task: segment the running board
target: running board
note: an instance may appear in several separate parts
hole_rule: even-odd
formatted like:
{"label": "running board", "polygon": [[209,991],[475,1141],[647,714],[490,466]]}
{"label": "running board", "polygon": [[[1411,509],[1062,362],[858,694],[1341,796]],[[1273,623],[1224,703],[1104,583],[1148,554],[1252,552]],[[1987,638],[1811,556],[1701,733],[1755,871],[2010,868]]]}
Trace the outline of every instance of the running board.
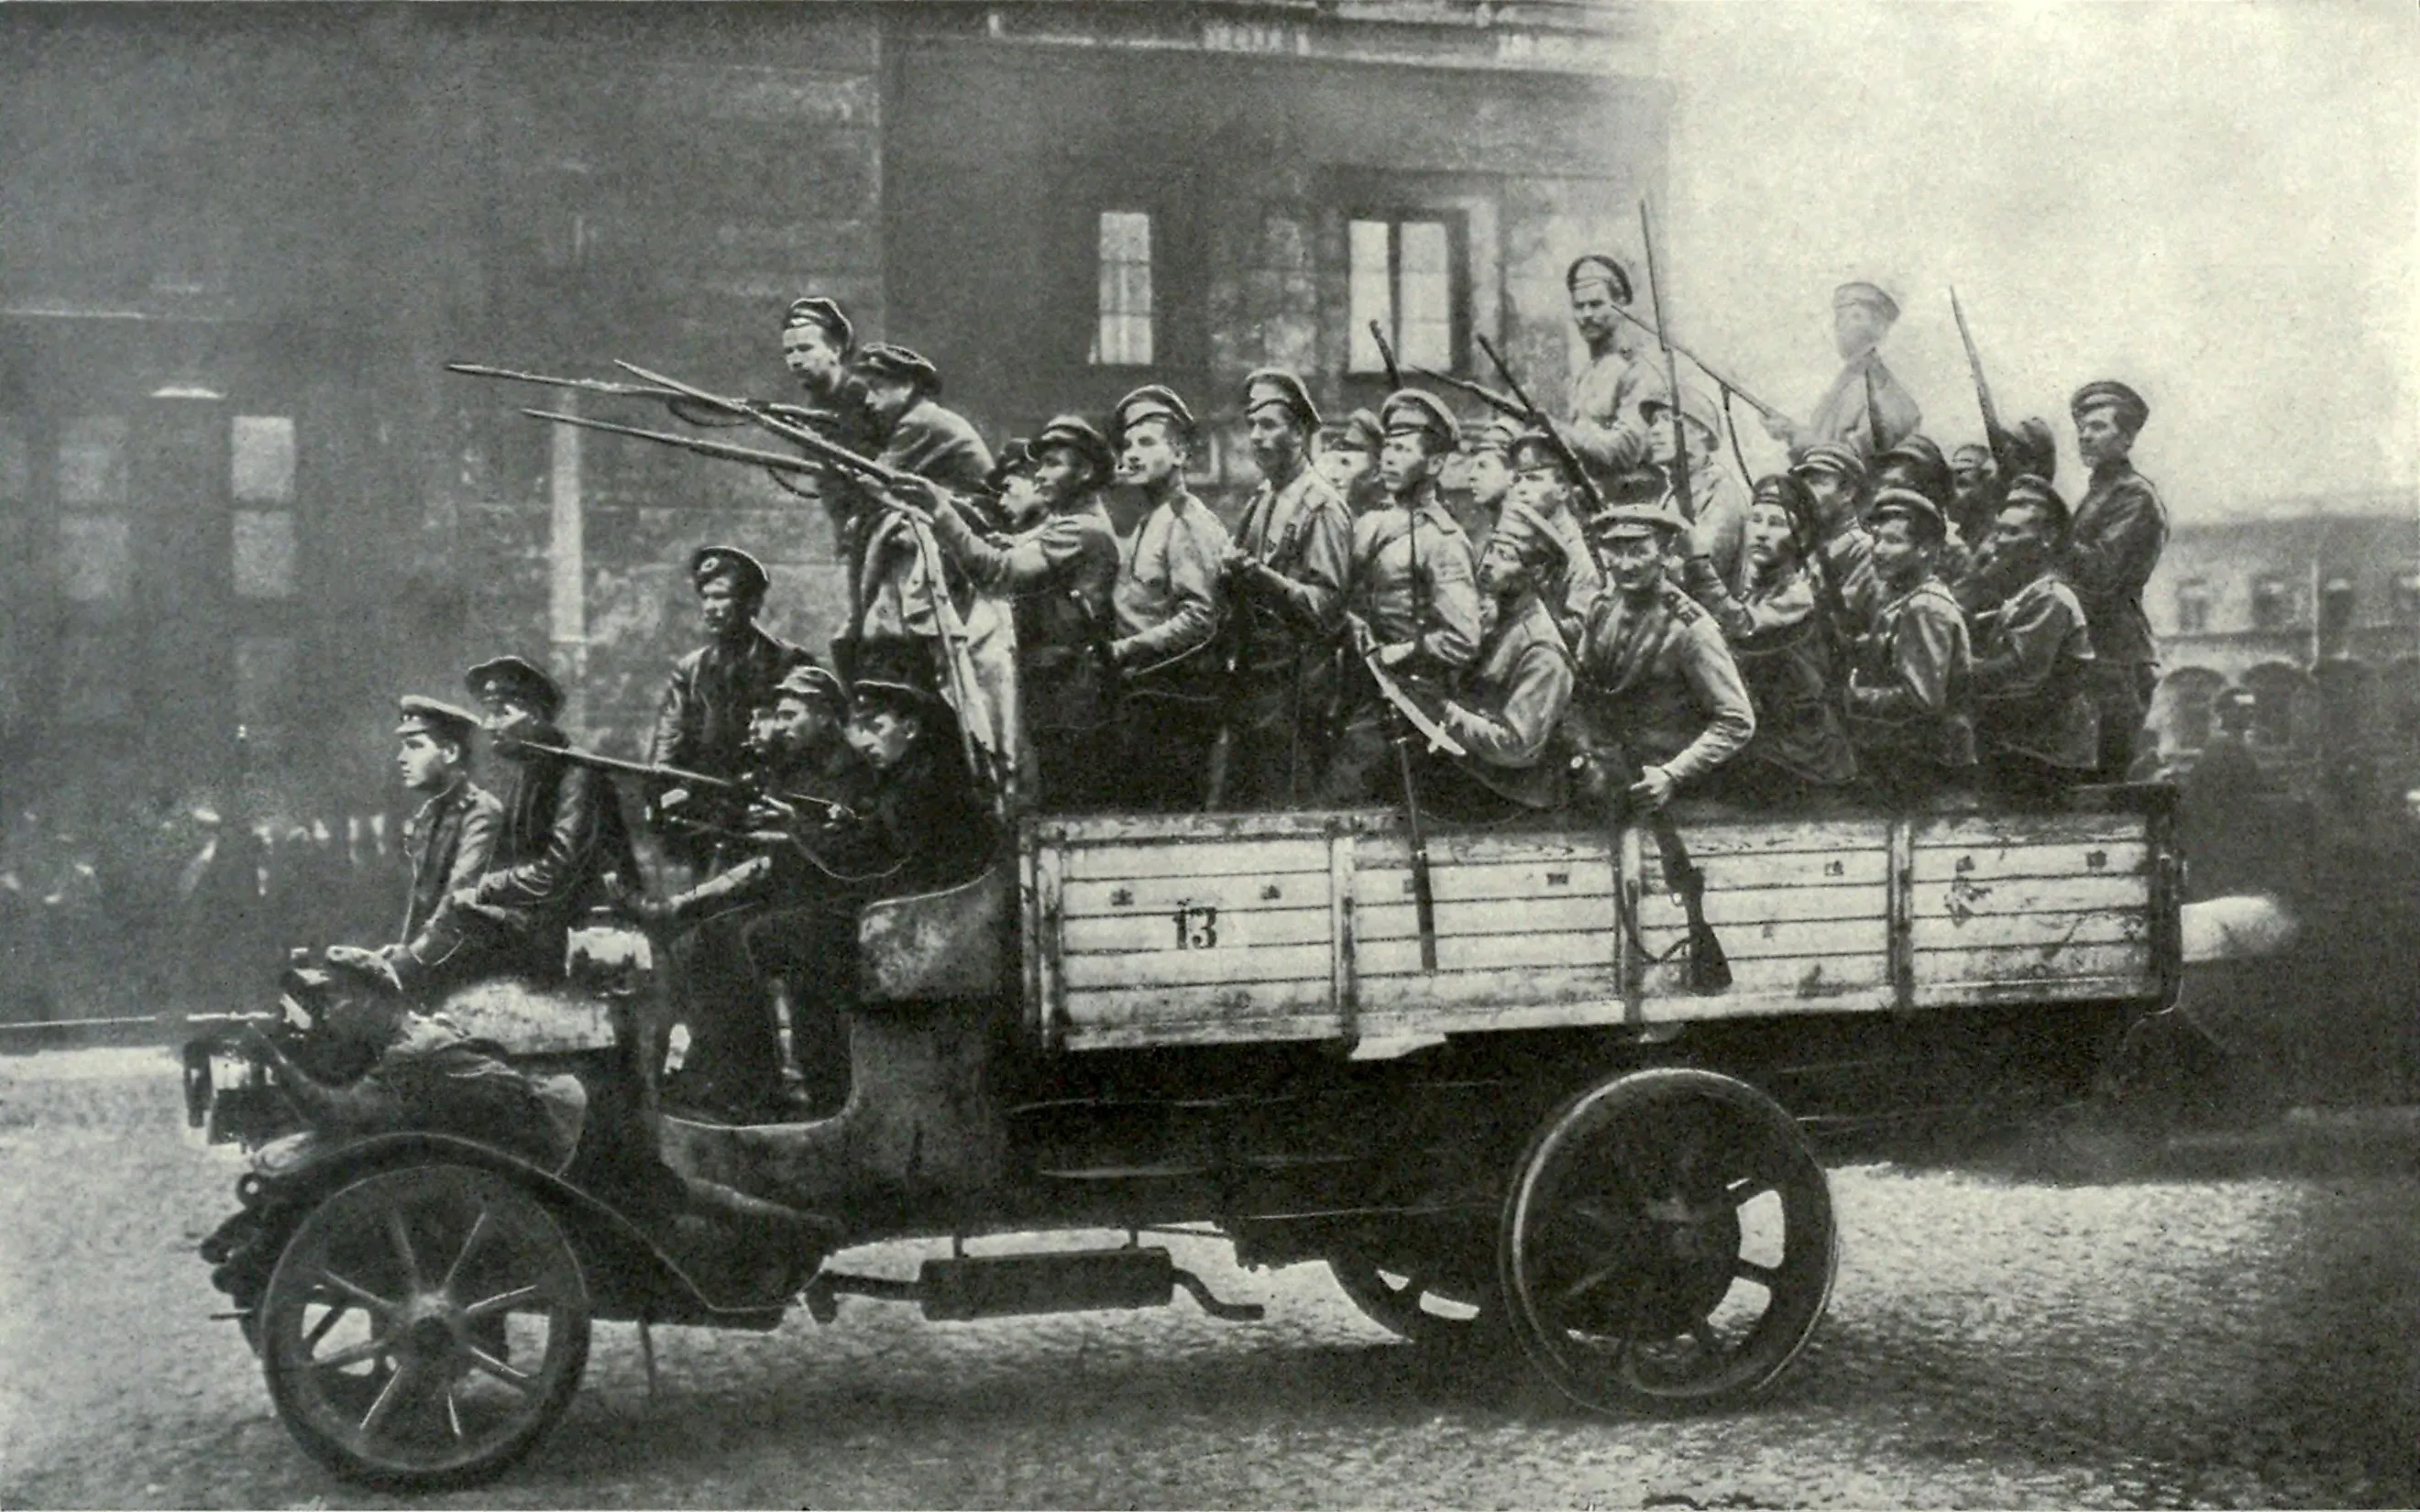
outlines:
{"label": "running board", "polygon": [[1170,1250],[1156,1246],[1127,1246],[1119,1248],[985,1257],[959,1256],[924,1260],[915,1282],[830,1273],[817,1273],[803,1294],[811,1315],[825,1323],[836,1317],[838,1296],[855,1295],[918,1304],[928,1320],[952,1321],[1077,1311],[1168,1306],[1180,1286],[1209,1316],[1230,1321],[1259,1321],[1265,1314],[1262,1305],[1229,1304],[1218,1299],[1197,1274],[1175,1266]]}

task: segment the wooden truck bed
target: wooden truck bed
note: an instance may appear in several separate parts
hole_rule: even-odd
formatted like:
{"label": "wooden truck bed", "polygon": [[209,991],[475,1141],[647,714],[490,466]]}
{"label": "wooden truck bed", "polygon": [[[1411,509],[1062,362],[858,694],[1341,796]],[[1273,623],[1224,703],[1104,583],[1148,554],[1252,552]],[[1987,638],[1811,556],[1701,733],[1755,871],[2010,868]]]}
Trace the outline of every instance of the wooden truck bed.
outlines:
{"label": "wooden truck bed", "polygon": [[[1666,887],[1652,834],[1641,827],[1440,832],[1430,835],[1437,969],[1422,969],[1406,838],[1397,815],[1376,812],[1055,817],[1028,824],[1020,840],[1019,884],[1026,1022],[1047,1043],[1065,1050],[1334,1039],[1365,1044],[1494,1029],[1674,1023],[1721,1017],[1930,1010],[1959,1005],[2165,998],[2179,968],[2176,872],[2164,807],[2130,790],[2109,790],[2107,806],[2082,811],[1680,821],[1682,833],[1707,878],[1706,912],[1730,958],[1735,981],[1725,994],[1692,995],[1682,960],[1659,961],[1685,937],[1683,908]],[[1635,944],[1616,912],[1622,900],[1637,910]]]}

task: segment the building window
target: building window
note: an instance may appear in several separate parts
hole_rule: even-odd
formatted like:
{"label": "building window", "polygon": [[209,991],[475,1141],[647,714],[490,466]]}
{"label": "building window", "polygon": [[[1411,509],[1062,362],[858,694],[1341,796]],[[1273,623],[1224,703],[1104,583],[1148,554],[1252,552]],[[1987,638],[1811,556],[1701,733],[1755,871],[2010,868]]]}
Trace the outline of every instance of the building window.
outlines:
{"label": "building window", "polygon": [[1147,366],[1154,363],[1154,301],[1151,215],[1145,211],[1111,210],[1100,212],[1098,227],[1098,290],[1096,329],[1089,359],[1094,365]]}
{"label": "building window", "polygon": [[1435,214],[1403,218],[1352,220],[1348,224],[1349,369],[1355,373],[1384,373],[1385,360],[1371,328],[1373,323],[1388,335],[1401,364],[1451,371],[1462,365],[1463,323],[1458,274],[1465,262],[1465,224],[1459,216]]}
{"label": "building window", "polygon": [[2209,588],[2205,579],[2194,579],[2180,583],[2177,592],[2178,633],[2190,635],[2205,633],[2208,629],[2211,605]]}
{"label": "building window", "polygon": [[293,501],[296,467],[295,427],[291,418],[284,416],[235,416],[231,424],[231,494],[240,504],[287,504]]}
{"label": "building window", "polygon": [[2251,593],[2251,616],[2253,627],[2257,630],[2272,631],[2289,627],[2293,615],[2293,595],[2291,588],[2282,578],[2262,577],[2255,580]]}
{"label": "building window", "polygon": [[2397,623],[2404,624],[2420,623],[2420,568],[2407,568],[2396,576],[2392,590],[2392,610]]}

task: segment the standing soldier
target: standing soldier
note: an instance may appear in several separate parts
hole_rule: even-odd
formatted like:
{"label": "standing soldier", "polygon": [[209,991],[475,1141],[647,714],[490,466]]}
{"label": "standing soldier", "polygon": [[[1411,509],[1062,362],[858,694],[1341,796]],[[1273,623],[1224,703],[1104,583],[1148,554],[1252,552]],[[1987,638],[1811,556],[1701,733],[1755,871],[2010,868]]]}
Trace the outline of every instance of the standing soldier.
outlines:
{"label": "standing soldier", "polygon": [[935,537],[978,589],[1009,599],[1016,635],[1019,697],[1032,744],[1036,805],[1061,812],[1099,808],[1109,802],[1113,764],[1100,749],[1115,711],[1115,672],[1109,662],[1112,599],[1120,566],[1119,542],[1099,495],[1114,466],[1108,442],[1088,421],[1062,414],[1024,445],[1032,459],[1026,472],[1046,517],[1013,539],[993,539],[963,516],[951,494],[931,495]]}
{"label": "standing soldier", "polygon": [[[1490,609],[1487,631],[1456,697],[1445,702],[1439,723],[1469,751],[1457,768],[1498,801],[1473,805],[1465,818],[1485,818],[1507,811],[1555,810],[1564,803],[1566,773],[1554,741],[1574,694],[1575,664],[1562,634],[1542,596],[1542,590],[1560,580],[1566,548],[1555,526],[1516,497],[1505,501],[1479,562],[1477,583]],[[1436,799],[1440,811],[1455,813],[1465,794],[1450,791]]]}
{"label": "standing soldier", "polygon": [[1579,656],[1574,734],[1592,794],[1652,809],[1663,807],[1679,790],[1707,777],[1744,749],[1757,730],[1754,710],[1717,623],[1670,580],[1669,551],[1686,533],[1686,524],[1669,503],[1657,503],[1656,479],[1641,476],[1618,483],[1613,502],[1592,524],[1608,584],[1590,609]]}
{"label": "standing soldier", "polygon": [[1560,427],[1567,442],[1597,477],[1607,478],[1629,470],[1648,456],[1648,427],[1640,409],[1647,400],[1666,397],[1669,392],[1666,372],[1649,347],[1645,330],[1623,314],[1633,298],[1630,277],[1612,257],[1592,252],[1577,258],[1567,268],[1566,282],[1573,319],[1587,350],[1587,363],[1570,383],[1568,419]]}
{"label": "standing soldier", "polygon": [[[1442,696],[1476,656],[1481,616],[1470,544],[1437,495],[1435,473],[1459,442],[1459,424],[1443,405],[1426,392],[1405,389],[1389,396],[1379,410],[1384,438],[1378,471],[1388,502],[1356,520],[1347,582],[1348,607],[1368,626],[1377,659],[1406,690]],[[1390,755],[1389,713],[1366,668],[1348,665],[1340,736],[1323,786],[1325,802],[1349,807],[1373,800],[1384,792]]]}
{"label": "standing soldier", "polygon": [[1376,458],[1384,440],[1375,415],[1364,409],[1357,409],[1340,423],[1322,431],[1315,467],[1342,499],[1355,518],[1384,502],[1384,491],[1376,482]]}
{"label": "standing soldier", "polygon": [[1145,810],[1180,811],[1200,807],[1218,724],[1218,679],[1212,646],[1219,626],[1218,588],[1231,537],[1213,513],[1187,488],[1183,475],[1194,436],[1194,417],[1179,396],[1165,387],[1151,384],[1127,394],[1115,406],[1111,439],[1118,454],[1117,480],[1140,493],[1148,511],[1131,534],[1120,535],[1121,569],[1113,593],[1117,634],[1109,652],[1124,678],[1122,781],[1127,802]]}
{"label": "standing soldier", "polygon": [[1971,651],[1964,613],[1934,572],[1947,524],[1940,511],[1927,497],[1905,488],[1887,488],[1877,493],[1872,512],[1872,566],[1885,599],[1857,654],[1846,690],[1850,732],[1863,773],[1885,797],[1912,796],[1970,774],[1976,761],[1970,700]]}
{"label": "standing soldier", "polygon": [[1690,551],[1709,557],[1719,574],[1728,579],[1736,573],[1745,534],[1747,505],[1742,484],[1717,459],[1721,420],[1714,400],[1700,390],[1683,389],[1677,424],[1672,418],[1672,406],[1660,394],[1642,403],[1641,410],[1649,428],[1650,458],[1676,489],[1675,446],[1685,446],[1689,498],[1678,501],[1690,527]]}
{"label": "standing soldier", "polygon": [[1233,685],[1227,689],[1231,779],[1223,808],[1287,808],[1307,800],[1326,764],[1326,740],[1335,692],[1335,645],[1342,620],[1354,523],[1343,499],[1311,464],[1307,449],[1320,424],[1319,413],[1300,378],[1289,371],[1263,368],[1246,378],[1245,406],[1249,444],[1264,479],[1247,506],[1222,565],[1239,603],[1228,633],[1234,638]]}
{"label": "standing soldier", "polygon": [[[646,758],[650,763],[723,778],[737,777],[743,766],[747,725],[754,710],[771,702],[776,686],[792,668],[814,658],[805,651],[770,635],[756,623],[770,581],[762,564],[748,552],[731,546],[706,546],[691,554],[689,566],[707,641],[677,659],[660,700]],[[659,826],[692,817],[698,796],[675,786],[656,799]],[[676,849],[692,862],[703,860],[710,847],[684,842]]]}
{"label": "standing soldier", "polygon": [[2156,684],[2156,649],[2140,597],[2161,557],[2168,529],[2164,507],[2154,486],[2131,465],[2131,448],[2148,418],[2148,406],[2134,390],[2113,379],[2085,384],[2071,401],[2080,452],[2091,478],[2072,515],[2069,542],[2060,561],[2064,576],[2075,590],[2091,630],[2096,656],[2092,680],[2100,721],[2100,781],[2125,781]]}
{"label": "standing soldier", "polygon": [[1851,445],[1864,461],[1889,450],[1919,428],[1921,409],[1881,361],[1878,346],[1900,315],[1896,301],[1877,285],[1860,281],[1840,285],[1834,294],[1835,345],[1844,365],[1805,426],[1769,413],[1764,419],[1769,435],[1789,446],[1794,457],[1817,442],[1837,441]]}
{"label": "standing soldier", "polygon": [[2101,761],[2098,717],[2087,687],[2095,653],[2082,606],[2057,570],[2069,526],[2068,508],[2047,484],[2027,475],[2010,486],[1993,537],[1995,570],[2017,587],[1978,620],[1972,677],[1978,740],[1993,786],[2011,797],[2040,797],[2089,777]]}
{"label": "standing soldier", "polygon": [[972,424],[939,403],[941,377],[930,362],[908,347],[876,343],[861,349],[850,369],[865,389],[868,409],[879,427],[884,441],[877,460],[887,468],[922,476],[960,493],[980,493],[993,466],[990,452]]}
{"label": "standing soldier", "polygon": [[[783,316],[781,335],[784,364],[799,384],[808,402],[803,413],[795,417],[834,442],[862,455],[872,455],[881,442],[865,402],[864,388],[848,370],[854,348],[854,329],[839,304],[829,298],[808,297],[793,301]],[[864,503],[853,479],[833,470],[814,476],[814,494],[825,506],[834,530],[835,548],[844,558],[854,517]]]}

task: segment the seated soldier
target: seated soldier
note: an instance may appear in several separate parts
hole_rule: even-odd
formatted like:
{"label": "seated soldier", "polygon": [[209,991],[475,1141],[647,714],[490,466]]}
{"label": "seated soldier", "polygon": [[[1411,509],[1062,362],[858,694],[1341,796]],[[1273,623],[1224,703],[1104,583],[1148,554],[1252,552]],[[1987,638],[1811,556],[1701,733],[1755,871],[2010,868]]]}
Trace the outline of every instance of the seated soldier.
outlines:
{"label": "seated soldier", "polygon": [[[340,945],[328,949],[329,964],[367,972],[396,984],[402,969],[415,969],[433,945],[427,931],[450,893],[472,887],[489,866],[502,821],[502,805],[469,777],[470,746],[478,717],[443,702],[411,695],[400,700],[397,763],[406,789],[428,795],[404,827],[404,850],[411,875],[401,939],[372,952]],[[412,968],[398,964],[412,957]]]}
{"label": "seated soldier", "polygon": [[[755,557],[733,546],[706,546],[693,552],[688,565],[706,633],[706,642],[678,658],[662,692],[646,758],[649,763],[728,779],[738,775],[746,723],[754,709],[769,702],[774,686],[792,666],[813,659],[808,653],[769,634],[757,624],[771,579]],[[677,823],[688,817],[724,818],[704,795],[674,786],[658,796],[657,822],[666,832],[667,849],[696,865],[708,862],[714,847],[694,827]]]}
{"label": "seated soldier", "polygon": [[1993,534],[1993,569],[2019,586],[1978,619],[1971,683],[1976,702],[1976,731],[1991,785],[2009,796],[2039,798],[2091,778],[2099,759],[2099,723],[2087,679],[2094,655],[2083,609],[2057,568],[2070,517],[2064,501],[2041,480],[2025,475],[2010,483]]}
{"label": "seated soldier", "polygon": [[609,878],[634,879],[638,871],[617,794],[605,774],[544,754],[532,746],[564,746],[566,737],[553,722],[563,697],[554,680],[525,659],[507,656],[471,668],[465,682],[478,699],[496,754],[518,767],[504,802],[504,818],[489,868],[472,885],[450,892],[413,948],[393,962],[401,987],[417,995],[436,995],[482,977],[515,973],[551,981],[563,976],[567,931],[590,907],[610,899]]}
{"label": "seated soldier", "polygon": [[1823,442],[1810,446],[1790,470],[1804,484],[1814,505],[1814,557],[1809,565],[1829,577],[1855,625],[1868,625],[1881,595],[1871,563],[1871,538],[1865,526],[1869,479],[1861,455],[1847,443]]}
{"label": "seated soldier", "polygon": [[[1377,661],[1401,687],[1416,696],[1441,697],[1476,656],[1481,613],[1470,544],[1435,492],[1435,473],[1459,444],[1459,423],[1432,394],[1405,389],[1388,397],[1380,410],[1385,436],[1378,467],[1388,501],[1356,519],[1346,587],[1348,612],[1366,626]],[[1345,808],[1374,802],[1393,792],[1393,717],[1365,663],[1348,662],[1341,701],[1341,727],[1322,789],[1325,803]]]}
{"label": "seated soldier", "polygon": [[[1885,487],[1904,488],[1924,495],[1950,521],[1957,489],[1955,472],[1937,443],[1920,432],[1912,434],[1876,459],[1872,479],[1877,491]],[[1973,566],[1973,555],[1961,534],[1953,529],[1946,533],[1935,572],[1952,588],[1964,579]]]}
{"label": "seated soldier", "polygon": [[1113,594],[1120,564],[1118,540],[1098,493],[1114,467],[1106,440],[1083,418],[1063,414],[1022,446],[1031,465],[1008,477],[1004,495],[1031,492],[1044,517],[1021,533],[1001,541],[988,537],[945,495],[933,500],[934,533],[939,544],[980,590],[1009,599],[1016,635],[1018,701],[1026,720],[1032,767],[1028,791],[1043,810],[1064,812],[1105,807],[1114,764],[1101,758],[1098,746],[1111,727],[1115,688],[1108,657]]}
{"label": "seated soldier", "polygon": [[1457,698],[1445,702],[1438,723],[1467,749],[1468,757],[1441,764],[1452,775],[1432,785],[1430,802],[1446,817],[1481,820],[1562,807],[1567,768],[1554,744],[1572,698],[1575,673],[1571,653],[1540,595],[1541,585],[1555,579],[1564,550],[1555,528],[1516,495],[1503,502],[1478,565],[1478,586],[1484,598],[1483,633],[1477,658],[1465,676]]}
{"label": "seated soldier", "polygon": [[1871,516],[1873,569],[1885,599],[1854,655],[1846,694],[1850,733],[1863,774],[1880,795],[1892,800],[1914,797],[1971,775],[1976,763],[1969,685],[1971,657],[1967,625],[1958,604],[1934,571],[1947,527],[1943,513],[1921,494],[1893,487],[1877,493]]}
{"label": "seated soldier", "polygon": [[1756,715],[1716,621],[1670,581],[1669,552],[1688,529],[1676,510],[1659,501],[1663,480],[1651,473],[1616,479],[1608,507],[1591,523],[1609,586],[1590,608],[1580,651],[1572,734],[1589,793],[1600,802],[1619,800],[1639,809],[1659,809],[1680,790],[1701,781],[1744,748],[1756,732]]}
{"label": "seated soldier", "polygon": [[1736,761],[1716,777],[1714,787],[1726,799],[1762,806],[1786,803],[1850,785],[1857,771],[1836,691],[1840,671],[1835,651],[1844,628],[1832,622],[1838,606],[1819,603],[1817,579],[1802,560],[1802,544],[1815,539],[1814,504],[1805,486],[1792,473],[1775,473],[1758,481],[1750,503],[1740,571],[1727,581],[1705,554],[1694,550],[1685,566],[1685,580],[1693,597],[1712,613],[1722,629],[1756,711],[1756,733]]}
{"label": "seated soldier", "polygon": [[1590,495],[1561,450],[1542,433],[1531,431],[1515,440],[1511,455],[1515,476],[1510,497],[1525,505],[1547,525],[1559,547],[1555,561],[1537,585],[1538,595],[1569,649],[1581,641],[1590,607],[1606,585],[1578,509]]}
{"label": "seated soldier", "polygon": [[763,976],[787,984],[809,1108],[827,1114],[845,1099],[848,1081],[843,1011],[855,1001],[858,980],[858,912],[869,901],[944,888],[979,875],[995,848],[991,815],[967,771],[951,708],[931,686],[929,664],[903,657],[893,664],[866,666],[853,687],[845,740],[866,771],[865,787],[852,812],[792,827],[784,838],[797,864],[802,901],[752,918],[739,932],[749,960]]}

